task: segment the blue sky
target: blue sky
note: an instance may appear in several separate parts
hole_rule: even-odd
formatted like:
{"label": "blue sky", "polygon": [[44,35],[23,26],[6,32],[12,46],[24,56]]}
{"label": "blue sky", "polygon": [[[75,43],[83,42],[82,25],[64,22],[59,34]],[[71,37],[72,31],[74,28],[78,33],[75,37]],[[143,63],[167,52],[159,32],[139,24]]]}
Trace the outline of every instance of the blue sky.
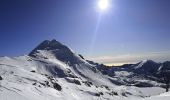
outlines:
{"label": "blue sky", "polygon": [[97,6],[98,0],[0,0],[0,55],[15,56],[27,54],[36,46],[42,41],[48,39],[55,39],[67,45],[75,51],[82,54],[88,59],[94,60],[101,63],[110,64],[114,64],[131,63],[146,59],[152,59],[157,61],[170,60],[170,45],[169,47],[170,39],[170,0],[110,0],[110,7],[105,11],[100,11]]}

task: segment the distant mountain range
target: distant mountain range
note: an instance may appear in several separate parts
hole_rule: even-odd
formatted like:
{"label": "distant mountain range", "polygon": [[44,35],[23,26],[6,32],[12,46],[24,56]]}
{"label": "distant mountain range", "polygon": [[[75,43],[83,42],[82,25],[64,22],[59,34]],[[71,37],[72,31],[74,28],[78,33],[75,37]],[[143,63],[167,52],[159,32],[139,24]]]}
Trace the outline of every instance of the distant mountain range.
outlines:
{"label": "distant mountain range", "polygon": [[[98,99],[106,100],[122,100],[121,98],[129,100],[129,98],[140,99],[159,94],[165,92],[164,88],[168,89],[170,77],[170,62],[168,61],[161,63],[157,63],[151,60],[145,60],[140,62],[136,64],[127,64],[120,66],[114,67],[110,67],[87,60],[80,54],[75,53],[75,52],[66,46],[59,42],[55,40],[46,40],[41,43],[33,50],[28,55],[16,57],[0,57],[0,97],[3,100],[88,100],[100,100]],[[145,91],[149,88],[153,90],[153,91],[149,93]]]}

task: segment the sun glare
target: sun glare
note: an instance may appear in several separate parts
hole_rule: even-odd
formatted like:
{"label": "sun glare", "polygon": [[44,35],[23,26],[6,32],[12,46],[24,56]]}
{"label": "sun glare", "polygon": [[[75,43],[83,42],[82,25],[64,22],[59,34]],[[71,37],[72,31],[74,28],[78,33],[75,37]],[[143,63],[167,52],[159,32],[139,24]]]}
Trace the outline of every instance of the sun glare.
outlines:
{"label": "sun glare", "polygon": [[107,9],[109,5],[109,1],[107,0],[99,0],[98,5],[98,7],[102,10],[106,10]]}

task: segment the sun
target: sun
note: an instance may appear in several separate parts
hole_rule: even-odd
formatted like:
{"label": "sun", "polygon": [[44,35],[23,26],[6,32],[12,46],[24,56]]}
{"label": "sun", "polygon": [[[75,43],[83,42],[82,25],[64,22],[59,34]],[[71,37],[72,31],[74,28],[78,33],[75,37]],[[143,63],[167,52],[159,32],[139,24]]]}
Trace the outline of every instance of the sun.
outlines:
{"label": "sun", "polygon": [[99,0],[98,5],[98,6],[100,9],[101,10],[106,10],[107,9],[109,5],[109,1],[107,0]]}

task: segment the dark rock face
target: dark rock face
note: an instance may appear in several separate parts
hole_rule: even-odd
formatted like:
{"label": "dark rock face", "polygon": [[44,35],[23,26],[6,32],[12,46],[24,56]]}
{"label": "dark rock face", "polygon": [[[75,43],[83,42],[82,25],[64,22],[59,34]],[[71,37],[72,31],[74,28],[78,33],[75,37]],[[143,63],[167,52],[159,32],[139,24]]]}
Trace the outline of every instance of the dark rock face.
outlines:
{"label": "dark rock face", "polygon": [[78,54],[83,60],[84,58],[81,54]]}
{"label": "dark rock face", "polygon": [[29,72],[35,73],[35,70],[33,70]]}
{"label": "dark rock face", "polygon": [[94,93],[96,94],[94,95],[99,97],[101,95],[98,93]]}
{"label": "dark rock face", "polygon": [[141,83],[137,83],[133,86],[140,87],[153,87],[153,85],[145,82],[146,83],[142,82],[139,82]]}
{"label": "dark rock face", "polygon": [[0,80],[4,80],[3,79],[0,75]]}
{"label": "dark rock face", "polygon": [[111,92],[115,95],[118,95],[118,93],[116,92]]}
{"label": "dark rock face", "polygon": [[98,92],[100,93],[95,93],[95,96],[99,96],[104,95],[103,92]]}
{"label": "dark rock face", "polygon": [[57,83],[53,83],[54,90],[55,89],[59,91],[63,90],[62,89],[62,87]]}
{"label": "dark rock face", "polygon": [[81,84],[79,80],[75,80],[74,78],[74,83],[78,85],[82,85]]}
{"label": "dark rock face", "polygon": [[91,87],[92,84],[93,86],[93,83],[88,81],[83,81],[83,82],[86,86]]}
{"label": "dark rock face", "polygon": [[66,77],[68,78],[65,78],[67,82],[72,83],[79,85],[81,85],[81,82],[79,80],[70,78]]}

